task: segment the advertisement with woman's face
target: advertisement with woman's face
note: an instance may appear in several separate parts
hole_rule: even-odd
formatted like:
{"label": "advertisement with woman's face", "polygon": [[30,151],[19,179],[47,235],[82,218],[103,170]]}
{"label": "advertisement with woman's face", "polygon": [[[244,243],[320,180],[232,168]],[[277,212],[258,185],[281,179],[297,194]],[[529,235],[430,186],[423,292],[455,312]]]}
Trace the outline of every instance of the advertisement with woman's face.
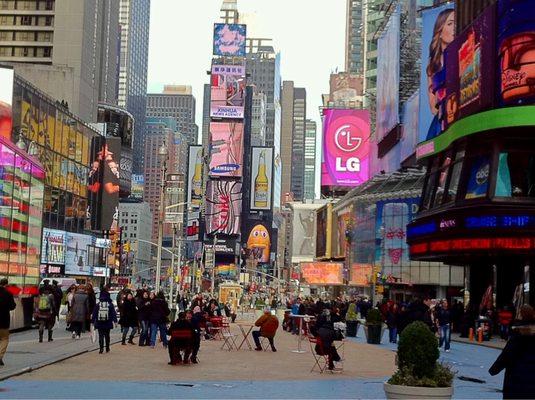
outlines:
{"label": "advertisement with woman's face", "polygon": [[453,6],[449,4],[443,6],[427,10],[422,13],[422,38],[420,92],[419,119],[419,142],[432,139],[441,133],[441,128],[439,111],[441,103],[445,98],[445,77],[444,52],[447,46],[454,40],[455,30],[455,14]]}

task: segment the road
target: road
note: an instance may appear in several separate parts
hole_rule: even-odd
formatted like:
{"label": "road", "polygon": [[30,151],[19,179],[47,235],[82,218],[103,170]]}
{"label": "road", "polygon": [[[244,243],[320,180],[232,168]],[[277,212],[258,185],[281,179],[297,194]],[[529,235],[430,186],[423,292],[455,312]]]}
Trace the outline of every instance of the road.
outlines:
{"label": "road", "polygon": [[[229,352],[220,349],[221,341],[203,341],[200,354],[200,364],[185,366],[167,366],[167,351],[160,345],[155,349],[114,345],[110,354],[86,351],[97,347],[87,339],[73,342],[67,332],[60,334],[60,339],[50,344],[44,343],[40,345],[36,343],[37,332],[33,331],[15,335],[7,362],[22,367],[83,351],[82,354],[0,383],[0,398],[182,398],[384,398],[383,383],[395,369],[395,346],[387,343],[377,346],[366,344],[362,337],[346,340],[344,370],[341,374],[326,374],[310,373],[313,362],[308,343],[303,341],[304,355],[291,352],[296,348],[296,337],[279,330],[276,339],[278,352],[258,352],[246,350]],[[503,375],[492,377],[486,372],[500,350],[467,344],[453,343],[451,353],[441,353],[441,361],[448,363],[457,371],[454,398],[472,398],[501,399],[500,391]],[[483,384],[459,380],[463,376],[485,380]],[[237,327],[233,324],[233,333],[240,334]]]}

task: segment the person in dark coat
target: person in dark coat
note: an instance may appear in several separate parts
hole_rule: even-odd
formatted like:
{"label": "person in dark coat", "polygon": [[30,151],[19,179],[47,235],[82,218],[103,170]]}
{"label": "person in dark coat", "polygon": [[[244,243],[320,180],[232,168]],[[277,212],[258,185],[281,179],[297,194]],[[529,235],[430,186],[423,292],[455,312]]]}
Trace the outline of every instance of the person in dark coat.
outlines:
{"label": "person in dark coat", "polygon": [[397,339],[399,319],[398,305],[395,303],[390,304],[387,312],[386,313],[386,322],[389,332],[389,339],[390,343],[397,343]]}
{"label": "person in dark coat", "polygon": [[[201,340],[201,326],[203,322],[204,317],[200,307],[196,306],[193,310],[191,317],[191,323],[193,327],[194,331],[194,340],[192,352],[191,357],[191,362],[197,365],[198,361],[197,356],[200,348]],[[189,311],[187,315],[188,318]]]}
{"label": "person in dark coat", "polygon": [[53,287],[49,285],[44,285],[39,290],[39,296],[34,298],[34,311],[33,315],[39,326],[38,333],[39,331],[39,342],[42,343],[45,328],[47,329],[49,342],[53,342],[53,329],[56,317],[56,308],[55,299],[53,291]]}
{"label": "person in dark coat", "polygon": [[524,399],[535,398],[535,313],[532,307],[528,305],[524,305],[521,309],[522,319],[522,325],[517,325],[512,328],[512,333],[510,338],[502,352],[489,370],[490,375],[496,375],[505,369],[505,373],[503,387],[503,399]]}
{"label": "person in dark coat", "polygon": [[56,309],[55,310],[55,317],[59,319],[59,314],[63,297],[63,293],[61,289],[58,285],[58,281],[54,280],[52,282],[53,294],[55,302]]}
{"label": "person in dark coat", "polygon": [[72,306],[69,313],[69,320],[71,328],[73,331],[73,338],[80,339],[81,333],[88,315],[89,315],[89,300],[87,292],[85,286],[81,285],[74,294],[72,302]]}
{"label": "person in dark coat", "polygon": [[110,350],[110,332],[111,330],[117,322],[117,315],[109,293],[106,288],[101,291],[98,302],[97,302],[92,315],[92,322],[99,335],[99,345],[100,349],[99,353],[102,354],[105,346],[107,354]]}
{"label": "person in dark coat", "polygon": [[186,315],[184,312],[180,312],[177,320],[172,323],[167,333],[171,336],[168,346],[170,360],[169,365],[176,365],[182,362],[185,364],[189,364],[194,342],[194,331],[192,323],[186,319]]}
{"label": "person in dark coat", "polygon": [[160,338],[164,347],[167,347],[168,342],[166,332],[167,334],[167,328],[168,316],[170,312],[168,305],[162,292],[159,292],[154,298],[151,302],[150,307],[150,315],[149,319],[151,327],[150,329],[151,331],[150,346],[154,348],[156,344],[156,337],[159,330],[160,333]]}
{"label": "person in dark coat", "polygon": [[321,355],[328,355],[328,370],[334,370],[334,362],[339,362],[341,359],[333,343],[335,339],[335,332],[333,322],[332,322],[329,309],[325,309],[317,319],[315,326],[315,336],[319,337],[321,341],[321,346],[316,344],[316,352]]}
{"label": "person in dark coat", "polygon": [[85,329],[90,332],[91,326],[91,317],[97,301],[95,292],[93,287],[90,283],[86,285],[88,297],[88,312],[85,324]]}
{"label": "person in dark coat", "polygon": [[151,301],[149,297],[149,293],[147,291],[143,291],[140,298],[137,299],[138,313],[138,318],[140,330],[139,346],[150,346],[150,307]]}
{"label": "person in dark coat", "polygon": [[122,340],[121,344],[126,346],[126,338],[130,329],[131,331],[128,341],[129,344],[134,344],[133,339],[136,333],[138,324],[138,310],[132,293],[128,293],[123,303],[119,323],[121,325],[122,333]]}
{"label": "person in dark coat", "polygon": [[4,366],[3,358],[7,350],[9,339],[10,316],[10,312],[16,308],[16,304],[14,300],[13,296],[6,288],[9,280],[5,279],[0,279],[0,366]]}

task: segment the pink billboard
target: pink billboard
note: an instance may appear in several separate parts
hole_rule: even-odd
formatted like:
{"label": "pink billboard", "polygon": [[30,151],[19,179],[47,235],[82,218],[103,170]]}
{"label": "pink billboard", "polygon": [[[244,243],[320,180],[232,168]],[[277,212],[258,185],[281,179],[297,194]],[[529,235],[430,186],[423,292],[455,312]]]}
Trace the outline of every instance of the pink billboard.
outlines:
{"label": "pink billboard", "polygon": [[324,109],[322,169],[321,180],[321,186],[337,186],[354,187],[366,182],[369,178],[370,146],[370,118],[368,110],[337,109]]}
{"label": "pink billboard", "polygon": [[243,137],[244,127],[243,123],[229,122],[212,122],[210,125],[210,155],[209,172],[210,176],[217,176],[238,177],[242,177],[243,161]]}
{"label": "pink billboard", "polygon": [[240,233],[240,217],[242,209],[242,186],[241,182],[229,180],[208,180],[207,185],[206,211],[205,213],[207,233],[211,235],[216,234],[236,235]]}

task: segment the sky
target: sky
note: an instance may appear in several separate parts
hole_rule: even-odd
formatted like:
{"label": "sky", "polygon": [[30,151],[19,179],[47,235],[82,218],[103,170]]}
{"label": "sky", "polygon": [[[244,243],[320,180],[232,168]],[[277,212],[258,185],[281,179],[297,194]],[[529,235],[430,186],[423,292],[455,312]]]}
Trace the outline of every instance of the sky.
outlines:
{"label": "sky", "polygon": [[[329,92],[329,75],[336,70],[340,71],[344,70],[345,14],[346,0],[238,0],[238,7],[240,14],[244,14],[247,21],[247,37],[272,38],[275,49],[281,53],[281,70],[282,80],[293,80],[296,87],[304,87],[307,92],[307,117],[317,122],[316,164],[316,193],[319,194],[319,185],[321,149],[321,121],[319,113],[321,102],[321,95]],[[152,0],[149,51],[148,93],[160,93],[164,84],[178,84],[191,85],[196,99],[196,122],[201,136],[202,118],[203,85],[210,82],[207,72],[211,66],[213,26],[214,22],[219,22],[219,11],[223,0]]]}

